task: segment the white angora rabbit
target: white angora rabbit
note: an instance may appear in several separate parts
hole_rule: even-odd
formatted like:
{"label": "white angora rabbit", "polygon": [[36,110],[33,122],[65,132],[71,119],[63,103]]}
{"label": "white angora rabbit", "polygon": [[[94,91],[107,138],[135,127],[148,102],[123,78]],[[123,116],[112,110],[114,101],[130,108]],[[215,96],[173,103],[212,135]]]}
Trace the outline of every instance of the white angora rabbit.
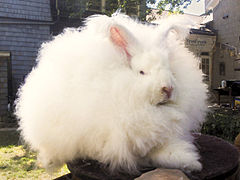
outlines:
{"label": "white angora rabbit", "polygon": [[37,65],[27,77],[18,93],[19,97],[16,102],[16,114],[19,119],[20,130],[24,139],[32,149],[38,151],[38,157],[42,165],[48,169],[58,168],[65,163],[77,158],[97,160],[109,166],[111,171],[123,170],[129,172],[137,171],[139,167],[149,165],[161,167],[178,168],[189,171],[196,170],[201,170],[202,166],[199,161],[200,157],[193,143],[191,131],[199,127],[204,118],[206,110],[206,87],[202,81],[202,73],[198,68],[196,58],[184,47],[184,39],[189,33],[189,22],[182,17],[174,16],[161,21],[159,25],[143,24],[121,14],[115,14],[114,16],[96,15],[87,19],[84,27],[80,29],[67,29],[51,41],[43,44],[38,54]]}

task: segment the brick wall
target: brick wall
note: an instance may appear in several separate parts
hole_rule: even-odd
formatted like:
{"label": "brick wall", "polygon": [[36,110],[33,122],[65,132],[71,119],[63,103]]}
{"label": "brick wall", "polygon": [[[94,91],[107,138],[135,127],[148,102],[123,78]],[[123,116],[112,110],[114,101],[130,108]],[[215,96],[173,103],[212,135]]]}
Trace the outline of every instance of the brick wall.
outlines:
{"label": "brick wall", "polygon": [[0,57],[0,117],[6,114],[7,110],[8,100],[8,70],[7,72],[8,66],[7,68],[8,64],[7,59],[5,58]]}
{"label": "brick wall", "polygon": [[218,38],[219,42],[232,44],[231,45],[240,47],[240,43],[239,39],[240,33],[240,1],[238,0],[230,0],[226,1],[221,1],[217,7],[214,10],[213,16],[214,20],[214,27],[218,32]]}
{"label": "brick wall", "polygon": [[[237,47],[240,52],[240,1],[238,0],[228,0],[226,1],[220,1],[218,6],[213,10],[213,28],[218,31],[217,32],[217,40],[218,44],[227,44],[231,46]],[[217,46],[214,55],[213,66],[214,78],[213,83],[214,81],[214,88],[218,87],[221,81],[223,80],[236,79],[240,79],[240,71],[234,71],[235,68],[239,66],[235,61],[236,57],[231,57],[227,49],[228,48],[223,48],[219,46]],[[220,66],[221,62],[225,64],[225,74],[220,74]]]}

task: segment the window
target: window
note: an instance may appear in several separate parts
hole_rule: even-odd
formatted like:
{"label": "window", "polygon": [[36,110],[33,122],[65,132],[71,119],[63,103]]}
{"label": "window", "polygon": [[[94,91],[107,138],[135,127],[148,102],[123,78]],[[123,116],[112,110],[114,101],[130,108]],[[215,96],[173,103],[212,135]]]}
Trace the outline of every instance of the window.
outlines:
{"label": "window", "polygon": [[226,19],[230,18],[229,17],[229,15],[227,14],[223,14],[225,15],[221,18]]}
{"label": "window", "polygon": [[219,71],[220,75],[225,76],[225,63],[224,62],[220,62],[219,67]]}
{"label": "window", "polygon": [[201,52],[201,56],[209,56],[209,52]]}
{"label": "window", "polygon": [[209,81],[209,58],[203,58],[201,59],[200,68],[205,76],[205,80],[208,81]]}

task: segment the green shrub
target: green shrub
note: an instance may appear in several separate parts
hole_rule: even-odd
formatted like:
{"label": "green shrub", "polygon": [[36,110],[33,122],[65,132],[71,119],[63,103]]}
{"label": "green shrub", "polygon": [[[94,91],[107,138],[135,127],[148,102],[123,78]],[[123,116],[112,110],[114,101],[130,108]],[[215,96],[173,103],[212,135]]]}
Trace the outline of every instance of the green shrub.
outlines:
{"label": "green shrub", "polygon": [[238,110],[229,109],[219,108],[214,108],[216,109],[211,109],[206,118],[207,118],[205,123],[203,125],[201,131],[203,134],[207,134],[216,136],[226,140],[232,143],[233,143],[235,138],[240,132],[240,111]]}

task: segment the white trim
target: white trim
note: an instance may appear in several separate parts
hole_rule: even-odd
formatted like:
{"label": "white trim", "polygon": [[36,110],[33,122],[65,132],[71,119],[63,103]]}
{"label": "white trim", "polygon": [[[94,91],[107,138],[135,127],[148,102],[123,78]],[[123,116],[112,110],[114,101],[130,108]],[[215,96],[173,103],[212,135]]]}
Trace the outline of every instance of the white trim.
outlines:
{"label": "white trim", "polygon": [[219,3],[220,0],[211,0],[206,4],[205,9],[206,13],[207,12],[214,9]]}
{"label": "white trim", "polygon": [[0,57],[10,57],[10,52],[1,52],[0,50]]}

